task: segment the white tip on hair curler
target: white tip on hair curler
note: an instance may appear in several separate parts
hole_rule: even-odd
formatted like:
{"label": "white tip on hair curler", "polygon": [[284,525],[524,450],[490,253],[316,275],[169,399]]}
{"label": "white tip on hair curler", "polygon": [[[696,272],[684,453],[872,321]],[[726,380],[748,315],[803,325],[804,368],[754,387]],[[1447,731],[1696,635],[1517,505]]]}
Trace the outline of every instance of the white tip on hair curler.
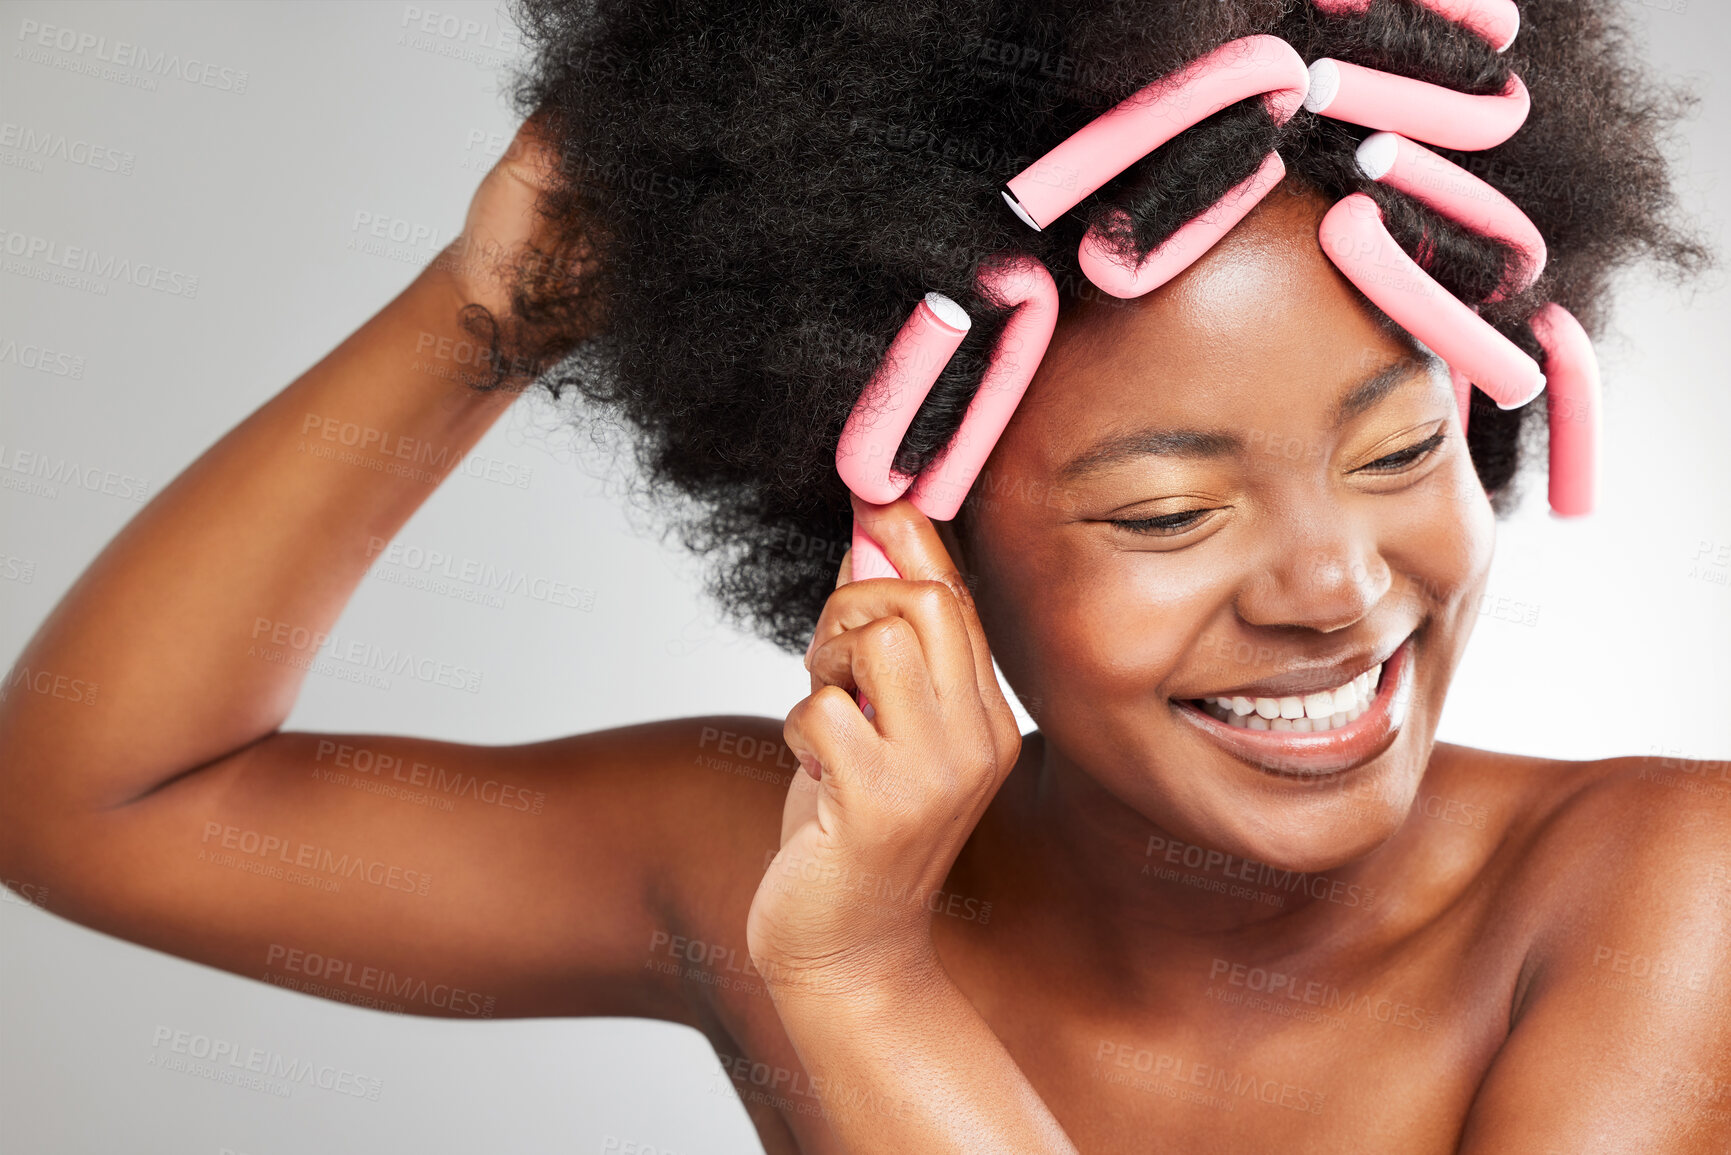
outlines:
{"label": "white tip on hair curler", "polygon": [[925,294],[924,302],[937,315],[938,319],[953,328],[966,333],[971,327],[971,319],[965,310],[952,299],[939,292],[932,291]]}
{"label": "white tip on hair curler", "polygon": [[1036,231],[1041,231],[1040,225],[1031,217],[1009,189],[1001,190],[1001,195],[1010,208],[1021,221]]}
{"label": "white tip on hair curler", "polygon": [[1305,109],[1314,113],[1323,113],[1333,101],[1339,90],[1341,73],[1334,59],[1322,58],[1308,65],[1309,85],[1303,104]]}
{"label": "white tip on hair curler", "polygon": [[1395,134],[1387,132],[1376,132],[1365,139],[1356,150],[1355,159],[1360,172],[1369,180],[1380,180],[1393,168],[1398,156],[1400,139]]}

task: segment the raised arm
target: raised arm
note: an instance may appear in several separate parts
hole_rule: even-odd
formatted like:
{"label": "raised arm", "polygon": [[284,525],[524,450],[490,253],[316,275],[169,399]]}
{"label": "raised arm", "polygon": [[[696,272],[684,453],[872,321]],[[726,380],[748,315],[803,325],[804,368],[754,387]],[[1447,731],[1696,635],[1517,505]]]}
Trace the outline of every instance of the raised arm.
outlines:
{"label": "raised arm", "polygon": [[[310,660],[371,563],[377,539],[390,539],[509,405],[512,393],[484,394],[457,380],[423,371],[424,350],[464,338],[458,313],[469,302],[498,303],[499,289],[474,257],[492,244],[526,241],[534,167],[519,150],[490,174],[477,194],[465,234],[379,313],[205,452],[123,529],[60,602],[19,657],[0,708],[0,770],[10,816],[27,809],[36,819],[123,805],[146,795],[179,774],[228,756],[273,732],[289,713]],[[67,692],[26,692],[54,683],[93,687],[91,702]],[[0,844],[29,837],[5,819]],[[288,661],[260,660],[263,651],[282,652]]]}
{"label": "raised arm", "polygon": [[57,913],[111,934],[257,978],[331,988],[421,1014],[684,1013],[637,974],[655,928],[647,911],[649,829],[660,812],[648,805],[659,759],[692,757],[677,723],[511,748],[486,748],[397,737],[279,732],[311,660],[363,574],[379,539],[390,539],[512,401],[416,367],[443,343],[464,338],[459,312],[471,302],[506,311],[501,281],[487,261],[530,239],[544,164],[533,149],[514,148],[483,182],[453,249],[326,357],[226,434],[132,520],[65,595],[6,676],[0,708],[0,878]]}

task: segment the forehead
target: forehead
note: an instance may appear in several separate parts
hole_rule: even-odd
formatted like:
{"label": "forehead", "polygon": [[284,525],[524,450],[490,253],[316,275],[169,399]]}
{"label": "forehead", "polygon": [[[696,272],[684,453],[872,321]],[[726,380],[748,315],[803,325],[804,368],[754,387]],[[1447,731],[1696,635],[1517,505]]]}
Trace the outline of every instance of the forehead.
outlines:
{"label": "forehead", "polygon": [[1413,353],[1414,345],[1384,328],[1322,252],[1316,230],[1330,203],[1318,195],[1277,190],[1186,272],[1143,298],[1123,302],[1102,296],[1077,302],[1065,311],[1042,363],[1000,445],[1006,455],[1032,456],[1053,469],[1106,433],[1151,427],[1235,431],[1269,428],[1320,430],[1332,423],[1338,402],[1351,387],[1376,370]]}

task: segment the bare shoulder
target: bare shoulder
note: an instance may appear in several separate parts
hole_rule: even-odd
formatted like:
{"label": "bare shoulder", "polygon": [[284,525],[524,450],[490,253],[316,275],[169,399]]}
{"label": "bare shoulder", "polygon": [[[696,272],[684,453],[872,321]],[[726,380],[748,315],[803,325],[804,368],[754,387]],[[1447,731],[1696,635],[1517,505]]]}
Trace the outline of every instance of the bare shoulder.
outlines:
{"label": "bare shoulder", "polygon": [[[781,814],[791,778],[800,766],[783,739],[783,720],[742,714],[678,719],[654,724],[653,748],[645,752],[678,793],[678,802],[665,817],[681,843],[663,858],[672,867],[669,882],[675,909],[695,920],[744,893],[746,906],[780,841]],[[743,909],[739,930],[743,937]]]}
{"label": "bare shoulder", "polygon": [[1504,836],[1510,858],[1511,916],[1523,920],[1530,940],[1517,1003],[1552,982],[1615,987],[1630,982],[1652,998],[1705,996],[1719,1006],[1731,1005],[1731,795],[1731,763],[1652,756],[1633,756],[1587,761],[1532,759],[1472,752],[1509,776],[1524,805]]}
{"label": "bare shoulder", "polygon": [[1658,886],[1679,897],[1694,891],[1729,896],[1731,853],[1731,763],[1652,756],[1629,756],[1591,761],[1521,760],[1532,763],[1530,872],[1534,882],[1611,895]]}
{"label": "bare shoulder", "polygon": [[1651,944],[1671,934],[1684,935],[1697,918],[1717,918],[1721,926],[1731,925],[1731,764],[1650,755],[1581,761],[1539,758],[1442,745],[1417,804],[1429,817],[1482,828],[1488,867],[1499,888],[1499,918],[1527,944],[1522,988],[1548,965],[1586,950],[1588,964],[1622,966],[1637,950],[1634,939]]}
{"label": "bare shoulder", "polygon": [[1619,1150],[1657,1150],[1698,1155],[1731,1149],[1731,1112],[1724,1109],[1731,1082],[1723,1057],[1731,1051],[1731,768],[1721,763],[1634,756],[1577,763],[1476,754],[1524,801],[1497,851],[1506,866],[1499,915],[1522,943],[1506,1036],[1480,1087],[1458,1148],[1467,1155],[1506,1150],[1587,1150],[1609,1142]]}
{"label": "bare shoulder", "polygon": [[1538,758],[1438,744],[1442,773],[1427,775],[1426,790],[1434,805],[1454,804],[1470,813],[1489,809],[1501,840],[1521,853],[1529,874],[1541,879],[1557,869],[1582,878],[1601,866],[1614,871],[1627,870],[1631,853],[1650,857],[1695,840],[1725,840],[1731,818],[1731,761],[1704,761],[1658,756],[1632,756],[1582,761]]}

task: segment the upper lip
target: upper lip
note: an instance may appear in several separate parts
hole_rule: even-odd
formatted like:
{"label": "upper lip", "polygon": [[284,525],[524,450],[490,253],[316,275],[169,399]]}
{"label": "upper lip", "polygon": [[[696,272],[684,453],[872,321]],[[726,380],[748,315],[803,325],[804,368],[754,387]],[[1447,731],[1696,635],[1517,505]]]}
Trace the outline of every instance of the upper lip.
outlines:
{"label": "upper lip", "polygon": [[1325,660],[1303,663],[1283,673],[1232,688],[1187,696],[1184,700],[1214,697],[1275,698],[1304,695],[1340,687],[1359,675],[1387,661],[1407,638],[1408,634],[1393,642],[1354,650]]}

